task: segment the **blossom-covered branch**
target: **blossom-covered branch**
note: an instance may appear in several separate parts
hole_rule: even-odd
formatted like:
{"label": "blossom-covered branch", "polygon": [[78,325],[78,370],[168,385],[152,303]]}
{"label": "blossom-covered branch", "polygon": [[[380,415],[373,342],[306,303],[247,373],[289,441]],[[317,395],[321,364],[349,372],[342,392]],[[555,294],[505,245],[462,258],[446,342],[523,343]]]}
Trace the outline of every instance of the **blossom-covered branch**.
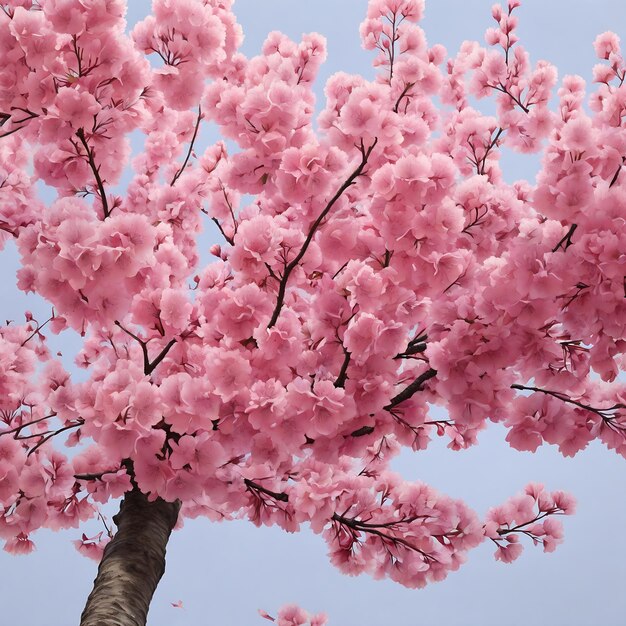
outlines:
{"label": "blossom-covered branch", "polygon": [[297,255],[284,268],[279,285],[276,304],[267,327],[272,328],[276,323],[284,302],[288,280],[292,272],[298,265],[304,256],[313,238],[319,227],[337,201],[347,189],[353,185],[355,181],[362,173],[374,148],[379,140],[376,137],[373,142],[366,148],[362,140],[360,145],[361,161],[354,171],[348,177],[328,202],[325,207],[311,226],[303,243]]}

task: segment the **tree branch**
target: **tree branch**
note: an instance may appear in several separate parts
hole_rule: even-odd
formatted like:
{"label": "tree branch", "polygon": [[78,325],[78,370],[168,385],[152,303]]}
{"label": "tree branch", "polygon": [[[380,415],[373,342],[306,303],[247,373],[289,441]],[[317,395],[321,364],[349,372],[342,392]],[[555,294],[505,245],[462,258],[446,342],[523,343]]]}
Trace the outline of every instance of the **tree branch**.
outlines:
{"label": "tree branch", "polygon": [[234,245],[234,239],[226,234],[218,219],[214,217],[210,218],[216,225],[220,232],[224,238],[230,245]]}
{"label": "tree branch", "polygon": [[11,120],[11,115],[4,113],[0,113],[0,127],[4,126],[10,119],[13,125],[17,125],[12,130],[0,133],[0,138],[4,138],[13,134],[25,127],[27,122],[39,116],[38,114],[27,109],[23,109],[19,107],[12,107],[12,109],[20,110],[26,114],[26,116],[18,120]]}
{"label": "tree branch", "polygon": [[622,157],[622,161],[621,163],[616,170],[614,175],[611,180],[609,184],[609,188],[611,188],[617,181],[622,168],[626,162],[626,157]]}
{"label": "tree branch", "polygon": [[410,341],[404,351],[400,353],[393,357],[394,360],[405,358],[411,358],[413,355],[425,352],[426,348],[427,335],[423,334],[415,338]]}
{"label": "tree branch", "polygon": [[287,493],[281,492],[274,492],[246,478],[244,482],[246,486],[249,490],[253,490],[264,494],[278,501],[288,502],[289,498]]}
{"label": "tree branch", "polygon": [[365,436],[370,434],[374,432],[375,428],[372,426],[364,426],[350,433],[350,436],[355,438]]}
{"label": "tree branch", "polygon": [[607,426],[615,430],[626,432],[626,425],[614,424],[615,418],[620,414],[610,413],[626,408],[626,405],[619,403],[614,404],[613,406],[602,409],[588,405],[576,400],[574,400],[564,393],[546,389],[516,384],[512,384],[510,388],[518,390],[524,390],[542,393],[560,400],[565,403],[573,405],[577,407],[595,414],[599,416]]}
{"label": "tree branch", "polygon": [[398,113],[400,103],[405,96],[407,96],[409,90],[413,87],[415,83],[414,83],[408,82],[410,83],[407,83],[404,89],[398,98],[393,108],[394,113]]}
{"label": "tree branch", "polygon": [[155,358],[153,361],[150,361],[147,346],[147,342],[124,327],[122,325],[117,319],[113,323],[120,328],[125,333],[138,342],[142,350],[144,373],[146,375],[150,375],[166,356],[170,349],[174,346],[177,341],[176,338],[170,340],[168,343]]}
{"label": "tree branch", "polygon": [[117,473],[119,471],[119,467],[118,469],[110,470],[102,471],[104,472],[95,473],[75,474],[74,477],[77,480],[93,481],[94,480],[101,480],[104,475]]}
{"label": "tree branch", "polygon": [[84,129],[80,128],[76,133],[87,153],[87,156],[90,167],[94,175],[98,189],[98,193],[101,200],[105,220],[110,216],[110,212],[103,182],[100,176],[99,169],[95,162],[94,155],[86,140]]}
{"label": "tree branch", "polygon": [[402,391],[391,399],[389,403],[383,407],[387,412],[411,397],[418,391],[422,390],[423,384],[437,375],[437,371],[431,368],[430,368],[419,376]]}
{"label": "tree branch", "polygon": [[193,134],[186,157],[182,165],[175,175],[170,183],[170,186],[174,186],[174,185],[178,179],[182,174],[187,165],[192,153],[194,144],[198,133],[199,127],[202,117],[202,113],[200,105],[198,107],[198,114]]}
{"label": "tree branch", "polygon": [[527,114],[528,114],[530,110],[529,107],[524,105],[519,98],[515,97],[505,86],[500,83],[499,85],[486,85],[507,95]]}
{"label": "tree branch", "polygon": [[567,232],[563,237],[552,250],[552,252],[555,252],[561,247],[565,244],[563,248],[565,251],[572,243],[572,237],[578,226],[577,224],[573,223]]}
{"label": "tree branch", "polygon": [[495,135],[489,144],[486,148],[485,153],[480,162],[476,162],[477,174],[484,175],[485,173],[486,160],[490,152],[494,147],[504,131],[500,126],[497,130]]}
{"label": "tree branch", "polygon": [[[27,422],[15,427],[8,430],[0,431],[0,436],[9,434],[16,433],[16,438],[20,438],[20,431],[23,429],[51,418],[55,417],[57,413],[53,413],[43,417]],[[38,435],[42,435],[44,433],[38,433]]]}
{"label": "tree branch", "polygon": [[347,379],[347,371],[351,358],[351,353],[342,345],[344,356],[344,360],[341,367],[339,374],[334,384],[335,388],[345,388],[345,382]]}
{"label": "tree branch", "polygon": [[280,282],[276,305],[267,328],[272,328],[276,323],[283,305],[288,281],[291,273],[297,266],[305,254],[315,234],[321,223],[344,192],[353,184],[355,180],[362,172],[372,152],[378,141],[376,137],[370,147],[366,150],[362,141],[360,146],[362,157],[360,164],[358,166],[340,187],[314,222],[297,256],[286,266]]}
{"label": "tree branch", "polygon": [[140,346],[142,350],[143,358],[144,369],[144,373],[146,373],[149,366],[149,358],[147,348],[147,342],[143,340],[139,337],[124,327],[122,325],[117,319],[113,322],[117,326],[125,333],[135,340]]}
{"label": "tree branch", "polygon": [[168,342],[168,343],[148,366],[145,373],[149,376],[165,357],[171,348],[176,344],[177,340],[174,338]]}
{"label": "tree branch", "polygon": [[39,333],[48,323],[54,319],[54,313],[53,316],[40,325],[39,324],[37,320],[33,320],[37,325],[36,329],[31,333],[28,338],[23,341],[20,345],[22,347],[35,336],[39,334]]}
{"label": "tree branch", "polygon": [[[403,521],[402,519],[392,523],[372,524],[368,524],[355,519],[345,517],[334,512],[331,520],[358,532],[363,532],[380,537],[385,542],[402,545],[407,548],[420,554],[426,562],[437,562],[436,558],[420,549],[404,538],[385,533],[379,528],[388,528],[394,531],[394,525]],[[410,520],[418,519],[418,515],[414,518],[407,518]]]}
{"label": "tree branch", "polygon": [[32,454],[48,441],[48,440],[57,435],[68,430],[79,427],[84,424],[84,420],[80,418],[76,423],[72,423],[62,427],[52,432],[46,434],[33,448],[28,451],[27,455],[28,457]]}

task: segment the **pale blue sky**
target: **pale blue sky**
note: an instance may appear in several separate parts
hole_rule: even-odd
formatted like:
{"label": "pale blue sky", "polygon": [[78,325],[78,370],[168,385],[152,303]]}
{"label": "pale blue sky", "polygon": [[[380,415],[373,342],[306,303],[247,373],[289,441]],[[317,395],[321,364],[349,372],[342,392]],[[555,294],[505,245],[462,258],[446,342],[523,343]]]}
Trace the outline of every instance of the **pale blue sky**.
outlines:
{"label": "pale blue sky", "polygon": [[[323,540],[306,531],[291,536],[277,529],[257,529],[247,523],[212,524],[202,519],[190,522],[170,540],[167,572],[155,596],[149,626],[261,626],[265,623],[255,612],[260,607],[273,614],[283,603],[296,602],[309,609],[327,611],[332,626],[624,626],[626,622],[626,595],[622,589],[626,574],[626,461],[596,444],[574,459],[564,459],[549,446],[534,454],[511,451],[504,441],[504,430],[494,426],[481,436],[479,446],[461,453],[450,452],[441,443],[424,452],[404,454],[395,467],[408,478],[424,480],[451,496],[463,498],[480,513],[518,491],[531,480],[544,482],[549,488],[570,490],[579,500],[577,516],[565,519],[566,542],[550,555],[529,547],[517,563],[507,566],[492,560],[492,546],[485,544],[470,554],[468,563],[445,581],[420,590],[408,590],[388,581],[345,577],[329,564]],[[32,556],[16,558],[0,552],[2,623],[18,626],[69,626],[77,622],[95,574],[95,564],[77,554],[70,542],[79,532],[52,533],[43,531],[34,536],[39,548]],[[371,74],[370,55],[359,48],[358,26],[367,9],[367,0],[239,0],[234,7],[246,34],[244,52],[256,54],[267,32],[279,29],[297,39],[302,32],[319,31],[328,38],[329,59],[322,70],[317,91],[320,95],[325,78],[339,70]],[[559,74],[578,73],[588,79],[596,61],[591,44],[596,34],[611,29],[626,36],[626,3],[622,0],[527,0],[519,10],[521,39],[535,61],[544,57],[559,66]],[[490,0],[429,0],[423,24],[430,44],[442,43],[453,53],[464,39],[479,39],[490,22]],[[10,248],[2,254],[1,319],[21,319],[24,308],[41,309],[39,304],[16,293],[14,286],[15,259]],[[534,176],[537,166],[536,157],[506,157],[507,180]],[[148,0],[131,0],[130,22],[149,11]],[[68,356],[75,349],[76,341],[68,340],[61,347]],[[171,608],[170,601],[183,600],[185,609]]]}

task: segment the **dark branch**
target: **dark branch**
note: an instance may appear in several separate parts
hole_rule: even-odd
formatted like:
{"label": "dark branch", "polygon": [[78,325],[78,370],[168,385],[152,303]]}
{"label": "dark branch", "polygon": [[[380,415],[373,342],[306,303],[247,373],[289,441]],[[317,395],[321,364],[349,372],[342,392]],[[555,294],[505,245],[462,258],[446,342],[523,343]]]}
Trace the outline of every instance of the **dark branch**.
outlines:
{"label": "dark branch", "polygon": [[514,96],[505,86],[500,83],[499,85],[487,85],[494,89],[503,93],[510,97],[527,115],[530,111],[529,107],[524,105],[519,98]]}
{"label": "dark branch", "polygon": [[[26,109],[18,107],[13,107],[11,108],[25,112],[27,116],[17,120],[12,120],[12,124],[16,126],[11,130],[0,134],[0,138],[4,138],[13,134],[25,127],[27,122],[39,116],[38,114]],[[0,128],[11,119],[11,115],[4,113],[0,113]]]}
{"label": "dark branch", "polygon": [[362,159],[358,166],[341,186],[334,195],[320,214],[313,224],[297,256],[286,266],[280,282],[276,305],[267,328],[273,327],[276,323],[283,305],[286,292],[287,285],[290,275],[300,262],[304,256],[317,230],[324,219],[337,201],[350,186],[354,184],[355,179],[362,174],[364,168],[372,152],[378,141],[377,137],[366,151],[363,142],[361,142],[361,149]]}
{"label": "dark branch", "polygon": [[573,223],[570,227],[568,231],[564,236],[557,244],[553,249],[552,252],[556,252],[562,245],[565,251],[572,243],[572,237],[577,228],[577,224]]}
{"label": "dark branch", "polygon": [[616,171],[609,184],[609,188],[610,188],[617,182],[618,178],[623,166],[626,162],[626,157],[622,157],[622,161],[621,163],[616,170]]}
{"label": "dark branch", "polygon": [[599,416],[610,428],[626,432],[626,425],[616,424],[613,422],[619,414],[613,413],[621,409],[626,409],[626,405],[621,403],[617,403],[610,407],[604,408],[600,408],[594,407],[573,399],[564,393],[546,389],[535,387],[512,384],[511,389],[531,391],[545,394],[560,400],[565,403],[570,404]]}
{"label": "dark branch", "polygon": [[35,336],[39,334],[41,330],[42,329],[51,321],[55,318],[53,316],[40,325],[39,324],[35,319],[35,321],[37,325],[36,329],[31,333],[31,335],[20,344],[22,347]]}
{"label": "dark branch", "polygon": [[389,403],[384,407],[384,410],[390,411],[391,409],[412,397],[418,391],[422,390],[424,383],[436,376],[437,371],[431,368],[430,368],[419,376],[402,391],[391,399]]}
{"label": "dark branch", "polygon": [[425,352],[427,347],[426,344],[419,344],[404,352],[400,353],[393,357],[394,360],[411,358],[415,355]]}
{"label": "dark branch", "polygon": [[169,351],[176,343],[177,339],[171,339],[168,343],[151,363],[149,363],[147,368],[145,372],[147,375],[151,374],[154,370],[161,362],[165,357]]}
{"label": "dark branch", "polygon": [[426,349],[426,345],[427,335],[423,334],[411,340],[404,351],[394,356],[394,360],[405,358],[410,358],[416,354],[423,353]]}
{"label": "dark branch", "polygon": [[341,369],[337,378],[334,384],[335,388],[345,388],[345,382],[347,379],[347,371],[350,361],[351,355],[342,344],[344,355],[344,360],[342,364]]}
{"label": "dark branch", "polygon": [[500,528],[496,531],[500,536],[504,536],[511,533],[521,532],[526,534],[524,529],[528,526],[534,524],[544,518],[550,515],[558,514],[563,513],[563,510],[557,507],[553,507],[545,511],[538,514],[533,519],[523,523],[521,523],[511,528]]}
{"label": "dark branch", "polygon": [[414,83],[407,83],[404,89],[398,98],[393,108],[394,113],[398,113],[400,103],[404,97],[408,94],[409,90],[414,86]]}
{"label": "dark branch", "polygon": [[80,128],[76,133],[86,151],[89,165],[94,175],[98,189],[98,193],[101,200],[105,220],[110,214],[108,203],[103,182],[100,176],[99,169],[95,162],[93,150],[88,145],[85,135],[84,129]]}
{"label": "dark branch", "polygon": [[497,130],[495,135],[487,147],[485,153],[480,162],[476,161],[477,170],[478,175],[484,175],[485,171],[486,161],[488,156],[491,151],[496,145],[504,131],[500,126]]}
{"label": "dark branch", "polygon": [[142,350],[143,357],[144,373],[147,373],[150,363],[147,348],[147,343],[142,339],[127,329],[123,327],[121,323],[117,319],[113,322],[117,326],[125,333],[135,340],[140,346]]}
{"label": "dark branch", "polygon": [[234,239],[226,234],[218,219],[214,217],[210,218],[217,226],[220,232],[224,238],[230,245],[234,245]]}
{"label": "dark branch", "polygon": [[177,341],[176,338],[170,340],[168,343],[155,358],[153,361],[150,361],[147,346],[147,342],[127,329],[123,327],[121,323],[115,319],[114,324],[120,328],[125,333],[135,340],[140,346],[142,350],[144,373],[146,375],[150,375],[166,356],[170,349],[174,346]]}
{"label": "dark branch", "polygon": [[413,521],[422,516],[417,516],[388,523],[374,524],[370,524],[351,518],[347,518],[334,512],[331,520],[358,532],[365,532],[379,537],[385,542],[402,545],[407,548],[420,554],[426,562],[437,562],[436,558],[420,549],[404,538],[385,533],[381,529],[389,529],[393,531],[398,523]]}
{"label": "dark branch", "polygon": [[84,420],[81,417],[77,422],[69,424],[54,431],[47,434],[28,452],[27,456],[30,456],[50,439],[55,436],[60,434],[68,430],[79,427],[84,424]]}
{"label": "dark branch", "polygon": [[338,269],[332,277],[333,280],[346,268],[350,261],[351,260],[348,260]]}
{"label": "dark branch", "polygon": [[175,175],[170,183],[170,187],[174,185],[185,169],[187,165],[193,151],[194,144],[198,133],[200,123],[202,118],[202,113],[201,108],[202,107],[198,106],[198,114],[193,134],[186,157],[182,165]]}
{"label": "dark branch", "polygon": [[[15,433],[17,438],[22,439],[21,434],[21,430],[33,425],[52,418],[56,416],[56,412],[43,417],[21,424],[15,427],[8,430],[0,431],[0,436]],[[36,436],[42,435],[42,433],[38,433]]]}
{"label": "dark branch", "polygon": [[278,501],[287,502],[289,499],[287,494],[283,492],[274,492],[265,488],[249,479],[244,479],[244,483],[248,489],[262,493]]}
{"label": "dark branch", "polygon": [[117,473],[120,469],[116,469],[112,470],[109,470],[98,473],[75,474],[74,477],[77,480],[93,481],[94,480],[101,480],[104,475]]}
{"label": "dark branch", "polygon": [[365,436],[370,434],[374,432],[375,428],[372,426],[364,426],[350,433],[350,436],[355,438]]}

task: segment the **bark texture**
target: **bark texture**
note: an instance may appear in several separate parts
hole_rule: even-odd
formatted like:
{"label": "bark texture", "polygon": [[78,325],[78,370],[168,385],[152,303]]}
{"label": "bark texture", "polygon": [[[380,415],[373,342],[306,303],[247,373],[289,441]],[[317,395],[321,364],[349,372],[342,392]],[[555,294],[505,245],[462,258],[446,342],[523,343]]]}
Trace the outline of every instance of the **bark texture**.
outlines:
{"label": "bark texture", "polygon": [[81,617],[80,626],[145,626],[150,603],[155,590],[165,570],[165,559],[166,547],[171,531],[177,520],[180,502],[170,503],[160,499],[151,502],[136,488],[126,494],[114,521],[118,527],[116,534],[105,549],[91,593]]}

